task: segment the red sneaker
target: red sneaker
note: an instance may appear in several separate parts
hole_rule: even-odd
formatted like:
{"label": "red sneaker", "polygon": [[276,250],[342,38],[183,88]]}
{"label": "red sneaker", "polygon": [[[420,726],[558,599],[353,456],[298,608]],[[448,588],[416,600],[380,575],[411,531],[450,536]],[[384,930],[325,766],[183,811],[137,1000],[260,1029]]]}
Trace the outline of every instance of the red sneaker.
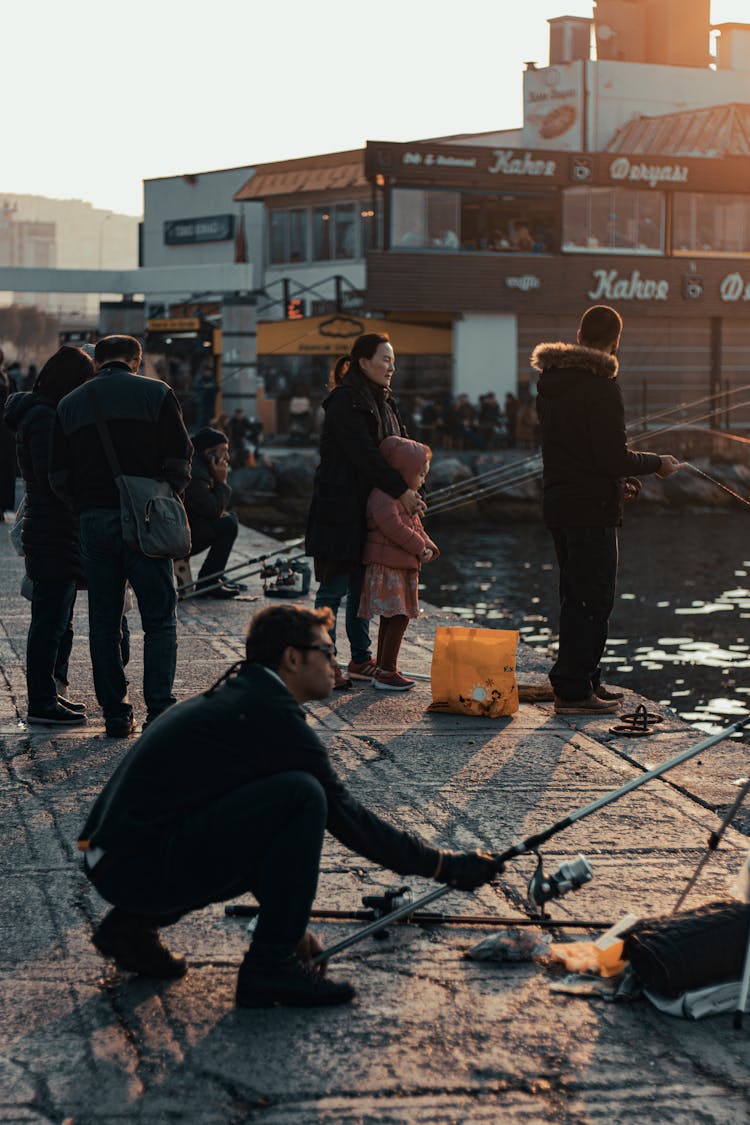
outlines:
{"label": "red sneaker", "polygon": [[407,679],[398,672],[390,672],[382,670],[378,670],[372,681],[372,686],[376,689],[386,691],[405,691],[409,690],[415,686],[415,681]]}
{"label": "red sneaker", "polygon": [[350,660],[347,670],[347,674],[352,680],[371,681],[378,671],[377,664],[371,659],[360,663],[356,663]]}

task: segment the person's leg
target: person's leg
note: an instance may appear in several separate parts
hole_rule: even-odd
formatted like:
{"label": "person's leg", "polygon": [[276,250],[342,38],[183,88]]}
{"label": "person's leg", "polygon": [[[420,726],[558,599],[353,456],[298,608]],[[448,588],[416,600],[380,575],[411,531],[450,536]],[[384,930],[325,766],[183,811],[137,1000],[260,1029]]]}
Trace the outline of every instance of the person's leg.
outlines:
{"label": "person's leg", "polygon": [[552,531],[560,568],[560,620],[558,657],[550,672],[550,680],[556,695],[567,701],[586,700],[597,688],[600,674],[599,663],[606,643],[609,617],[613,606],[617,567],[617,533],[615,528],[565,528]]}
{"label": "person's leg", "polygon": [[29,714],[38,714],[55,706],[57,699],[57,687],[55,681],[55,672],[59,648],[70,621],[76,590],[74,581],[42,581],[35,580],[33,584],[31,624],[28,631],[26,672]]}
{"label": "person's leg", "polygon": [[364,566],[358,566],[348,575],[346,607],[346,631],[350,647],[351,661],[349,668],[349,674],[356,673],[363,665],[369,675],[371,671],[369,666],[373,663],[371,657],[370,624],[368,619],[357,616],[360,602],[365,572]]}
{"label": "person's leg", "polygon": [[53,673],[58,693],[64,695],[69,683],[69,662],[72,649],[74,635],[73,622],[73,614],[75,603],[75,588],[67,623],[58,644]]}
{"label": "person's leg", "polygon": [[260,903],[260,914],[252,945],[257,955],[285,958],[292,954],[305,932],[316,891],[321,848],[327,815],[327,803],[321,784],[309,773],[289,772],[252,782],[220,797],[203,809],[193,810],[163,844],[141,855],[125,856],[108,865],[106,859],[88,875],[101,895],[116,907],[115,922],[129,933],[138,925],[155,933],[156,926],[172,924],[187,912],[252,891]]}
{"label": "person's leg", "polygon": [[208,553],[198,573],[196,588],[218,581],[226,568],[229,557],[238,533],[238,522],[235,514],[228,513],[213,520],[194,521],[191,525],[192,546],[191,557],[208,549]]}
{"label": "person's leg", "polygon": [[327,607],[331,609],[334,619],[333,624],[329,631],[332,642],[336,648],[336,627],[338,611],[342,600],[347,595],[349,578],[347,574],[341,574],[320,583],[316,593],[314,605],[316,609]]}
{"label": "person's leg", "polygon": [[176,594],[171,560],[164,558],[150,558],[137,551],[128,548],[125,558],[126,573],[136,596],[144,633],[143,674],[143,690],[149,721],[160,714],[176,701],[172,691],[176,667],[177,640],[176,635]]}
{"label": "person's leg", "polygon": [[120,653],[121,624],[125,594],[126,577],[123,556],[120,510],[85,510],[81,515],[80,526],[82,561],[88,589],[89,617],[89,641],[96,695],[104,713],[105,721],[115,723],[129,723],[132,718],[132,708],[127,693],[127,685]]}
{"label": "person's leg", "polygon": [[382,668],[383,649],[388,629],[388,623],[389,619],[380,615],[377,647],[376,664],[378,668]]}
{"label": "person's leg", "polygon": [[410,619],[405,615],[396,615],[389,618],[381,618],[381,631],[385,625],[385,636],[382,643],[382,650],[379,656],[378,665],[384,672],[398,672],[398,658],[402,641]]}

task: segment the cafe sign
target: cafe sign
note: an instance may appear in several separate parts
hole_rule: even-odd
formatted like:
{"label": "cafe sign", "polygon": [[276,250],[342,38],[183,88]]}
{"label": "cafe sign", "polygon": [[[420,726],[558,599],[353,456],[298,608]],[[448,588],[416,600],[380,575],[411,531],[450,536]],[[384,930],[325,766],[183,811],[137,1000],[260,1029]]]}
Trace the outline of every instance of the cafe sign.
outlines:
{"label": "cafe sign", "polygon": [[611,179],[615,181],[627,181],[631,183],[645,184],[652,188],[667,184],[687,184],[689,171],[688,166],[674,163],[668,164],[647,163],[643,161],[633,161],[626,156],[617,156],[610,165],[609,174]]}
{"label": "cafe sign", "polygon": [[527,292],[541,288],[541,282],[540,278],[534,275],[527,274],[519,276],[509,276],[505,278],[505,283],[508,288],[517,290],[523,292]]}
{"label": "cafe sign", "polygon": [[644,278],[638,269],[633,270],[628,277],[621,277],[617,269],[597,269],[592,272],[593,284],[587,295],[590,300],[595,301],[607,300],[666,301],[669,297],[669,282],[665,279]]}
{"label": "cafe sign", "polygon": [[743,278],[739,273],[735,272],[727,275],[722,279],[719,289],[720,297],[722,301],[731,303],[741,301],[750,301],[750,283],[746,283]]}

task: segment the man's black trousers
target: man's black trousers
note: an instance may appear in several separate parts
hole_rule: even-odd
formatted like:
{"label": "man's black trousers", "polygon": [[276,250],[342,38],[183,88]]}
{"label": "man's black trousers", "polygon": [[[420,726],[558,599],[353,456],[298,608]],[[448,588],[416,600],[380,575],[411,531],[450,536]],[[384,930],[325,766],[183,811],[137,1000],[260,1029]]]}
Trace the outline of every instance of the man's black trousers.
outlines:
{"label": "man's black trousers", "polygon": [[203,807],[186,813],[183,822],[142,853],[117,855],[110,852],[87,874],[101,895],[114,906],[143,918],[156,927],[170,925],[188,912],[251,892],[261,905],[253,942],[256,952],[272,957],[288,957],[305,932],[316,891],[321,850],[327,815],[327,800],[322,786],[312,775],[302,772],[285,772],[241,786]]}
{"label": "man's black trousers", "polygon": [[579,701],[587,698],[598,688],[601,676],[600,663],[608,635],[608,622],[614,603],[618,558],[617,527],[551,528],[560,571],[560,609],[558,658],[551,670],[549,676],[555,694],[565,701]]}
{"label": "man's black trousers", "polygon": [[[222,574],[226,568],[231,551],[238,533],[238,522],[234,513],[227,513],[212,520],[201,519],[190,521],[191,537],[192,541],[191,556],[198,554],[208,548],[208,553],[200,569],[198,577],[198,587],[212,584],[209,576]],[[216,577],[213,581],[220,580]]]}

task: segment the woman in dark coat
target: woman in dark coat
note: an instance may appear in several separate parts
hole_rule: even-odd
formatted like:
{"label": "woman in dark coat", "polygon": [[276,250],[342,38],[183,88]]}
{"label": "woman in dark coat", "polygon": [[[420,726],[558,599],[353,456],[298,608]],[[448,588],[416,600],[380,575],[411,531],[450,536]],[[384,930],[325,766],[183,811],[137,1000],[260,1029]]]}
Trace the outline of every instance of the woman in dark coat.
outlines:
{"label": "woman in dark coat", "polygon": [[422,499],[384,459],[378,447],[387,436],[407,436],[389,386],[395,370],[394,351],[386,334],[368,333],[357,338],[349,356],[339,359],[333,371],[331,392],[322,404],[325,412],[320,444],[320,463],[316,472],[306,537],[306,553],[314,557],[316,577],[320,584],[315,601],[315,607],[329,606],[335,615],[331,635],[335,645],[335,618],[342,599],[347,597],[346,628],[352,656],[346,674],[337,668],[336,687],[349,687],[351,678],[371,680],[376,669],[371,656],[368,620],[357,617],[363,576],[362,555],[366,532],[366,504],[370,491],[375,487],[400,500],[409,515],[425,508]]}
{"label": "woman in dark coat", "polygon": [[4,414],[5,424],[15,433],[17,454],[25,486],[25,507],[22,525],[22,542],[27,574],[32,583],[32,614],[27,643],[28,722],[71,726],[85,723],[85,708],[58,695],[56,679],[64,680],[72,633],[71,623],[77,585],[82,578],[77,517],[52,492],[48,480],[49,456],[57,404],[61,398],[93,375],[93,363],[80,348],[64,346],[46,362],[37,378],[32,391],[13,394],[8,400]]}

